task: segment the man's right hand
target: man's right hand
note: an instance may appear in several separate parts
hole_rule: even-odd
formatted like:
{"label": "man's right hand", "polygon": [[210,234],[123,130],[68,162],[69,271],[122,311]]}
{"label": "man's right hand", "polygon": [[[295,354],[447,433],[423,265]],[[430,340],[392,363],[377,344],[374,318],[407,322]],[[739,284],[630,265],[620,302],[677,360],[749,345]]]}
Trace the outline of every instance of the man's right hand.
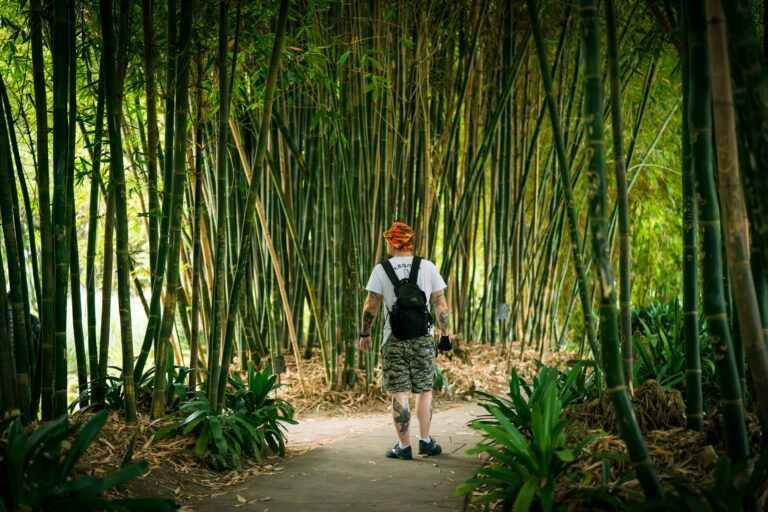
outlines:
{"label": "man's right hand", "polygon": [[371,344],[371,337],[369,336],[361,336],[359,340],[360,346],[360,350],[363,352],[367,352],[367,351]]}
{"label": "man's right hand", "polygon": [[449,335],[441,335],[440,338],[438,345],[438,350],[444,352],[452,350],[452,346]]}

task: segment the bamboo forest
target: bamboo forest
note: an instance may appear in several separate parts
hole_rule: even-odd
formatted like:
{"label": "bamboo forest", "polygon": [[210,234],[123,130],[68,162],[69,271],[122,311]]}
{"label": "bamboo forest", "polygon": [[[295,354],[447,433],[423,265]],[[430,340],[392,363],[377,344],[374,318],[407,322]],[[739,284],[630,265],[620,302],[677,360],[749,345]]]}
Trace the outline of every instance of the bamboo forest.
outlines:
{"label": "bamboo forest", "polygon": [[[768,405],[768,0],[0,0],[0,351],[0,512],[87,510],[461,510],[465,511],[652,510],[707,511],[768,510],[768,455],[763,456]],[[402,320],[407,285],[423,296],[419,336],[388,335]],[[415,256],[398,278],[388,257]],[[405,365],[406,387],[393,385],[396,358]]]}

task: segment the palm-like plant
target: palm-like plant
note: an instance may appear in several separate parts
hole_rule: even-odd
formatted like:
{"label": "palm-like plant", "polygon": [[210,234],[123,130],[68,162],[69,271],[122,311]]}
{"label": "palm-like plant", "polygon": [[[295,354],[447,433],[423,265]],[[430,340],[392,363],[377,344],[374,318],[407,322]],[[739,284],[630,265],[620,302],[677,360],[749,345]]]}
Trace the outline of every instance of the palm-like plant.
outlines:
{"label": "palm-like plant", "polygon": [[101,411],[93,416],[79,431],[70,445],[68,439],[72,435],[66,414],[44,425],[30,435],[25,432],[18,420],[6,420],[1,424],[4,435],[0,443],[0,510],[57,511],[126,510],[130,511],[155,510],[175,510],[175,504],[169,499],[125,499],[111,500],[102,496],[103,492],[120,485],[143,474],[148,467],[145,461],[125,465],[115,472],[102,478],[91,476],[79,477],[72,475],[80,459],[102,429],[108,417],[107,411]]}
{"label": "palm-like plant", "polygon": [[552,511],[554,506],[554,491],[559,479],[576,460],[586,446],[594,440],[595,436],[589,436],[573,447],[568,446],[564,432],[567,421],[560,418],[562,403],[558,396],[556,382],[550,381],[542,387],[535,407],[530,407],[530,440],[510,419],[501,407],[487,406],[495,421],[474,421],[471,426],[483,432],[485,440],[470,450],[470,454],[485,453],[491,457],[490,464],[478,470],[476,476],[468,480],[458,488],[457,493],[468,494],[477,490],[485,491],[477,499],[485,502],[502,501],[504,510],[526,511],[533,509]]}
{"label": "palm-like plant", "polygon": [[194,453],[198,458],[212,462],[218,468],[233,466],[240,470],[242,458],[248,456],[258,459],[271,452],[285,455],[284,423],[295,424],[293,407],[284,400],[268,396],[278,387],[276,375],[269,375],[268,368],[258,373],[250,362],[246,382],[238,374],[228,379],[235,391],[227,390],[225,398],[227,409],[219,414],[203,393],[180,405],[178,414],[172,424],[159,430],[154,437],[159,440],[171,435],[193,435],[197,437]]}

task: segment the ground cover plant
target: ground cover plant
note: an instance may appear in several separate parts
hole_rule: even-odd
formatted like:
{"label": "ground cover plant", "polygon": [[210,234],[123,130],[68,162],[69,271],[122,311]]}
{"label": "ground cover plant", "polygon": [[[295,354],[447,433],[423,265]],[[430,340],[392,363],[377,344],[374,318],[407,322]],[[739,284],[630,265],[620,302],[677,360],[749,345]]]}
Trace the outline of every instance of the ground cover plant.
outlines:
{"label": "ground cover plant", "polygon": [[127,511],[158,510],[177,510],[173,500],[131,498],[109,499],[102,494],[146,472],[147,462],[125,462],[119,470],[105,476],[77,475],[75,471],[82,456],[99,434],[107,418],[107,411],[100,411],[82,425],[70,426],[67,416],[63,416],[42,426],[30,434],[26,433],[18,418],[9,418],[0,423],[2,434],[0,438],[0,510],[20,510],[38,511],[53,510],[69,511],[88,510],[123,510]]}

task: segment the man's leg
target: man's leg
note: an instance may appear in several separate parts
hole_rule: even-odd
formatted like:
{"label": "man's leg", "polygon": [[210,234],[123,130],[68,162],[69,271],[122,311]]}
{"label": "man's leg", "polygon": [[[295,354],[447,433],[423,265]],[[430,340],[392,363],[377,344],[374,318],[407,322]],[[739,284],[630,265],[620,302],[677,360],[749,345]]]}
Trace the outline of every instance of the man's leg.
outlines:
{"label": "man's leg", "polygon": [[416,412],[419,424],[420,440],[428,440],[430,437],[430,430],[432,415],[432,391],[428,391],[416,395]]}
{"label": "man's leg", "polygon": [[394,424],[401,446],[405,447],[410,445],[410,439],[409,430],[411,417],[411,413],[409,407],[409,392],[397,392],[393,394],[393,409],[392,413]]}

